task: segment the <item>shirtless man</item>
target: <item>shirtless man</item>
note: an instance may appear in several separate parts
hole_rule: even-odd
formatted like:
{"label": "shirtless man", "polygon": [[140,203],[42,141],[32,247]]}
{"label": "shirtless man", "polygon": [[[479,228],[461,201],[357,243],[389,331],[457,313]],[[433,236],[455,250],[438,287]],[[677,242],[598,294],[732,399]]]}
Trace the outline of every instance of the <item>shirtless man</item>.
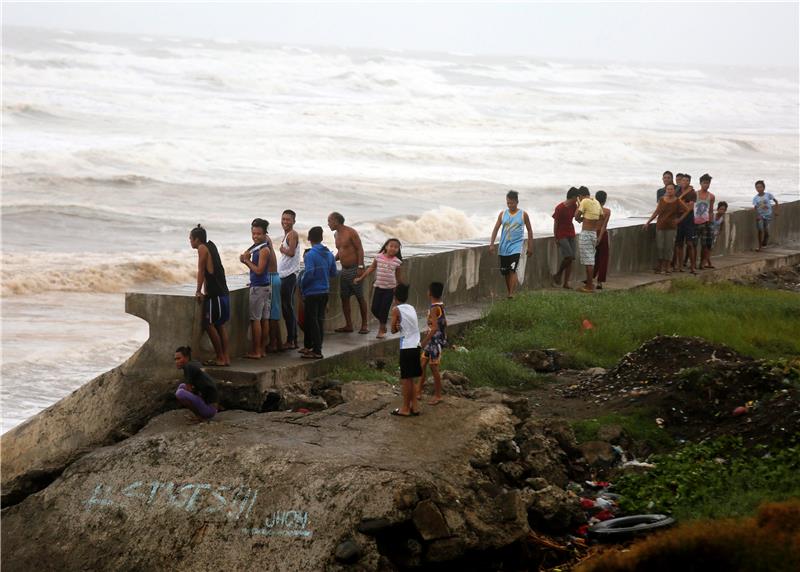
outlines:
{"label": "shirtless man", "polygon": [[599,231],[605,216],[602,206],[596,199],[591,198],[589,190],[585,186],[581,186],[578,191],[578,206],[575,216],[576,221],[582,223],[582,229],[579,236],[578,245],[580,263],[585,266],[587,278],[585,282],[585,286],[579,289],[582,292],[594,292],[594,264]]}
{"label": "shirtless man", "polygon": [[363,292],[363,287],[361,283],[355,283],[354,279],[364,274],[364,250],[359,236],[356,230],[344,225],[344,216],[337,212],[332,212],[328,217],[328,226],[334,232],[336,251],[335,259],[341,262],[342,269],[340,277],[340,294],[343,312],[347,325],[333,330],[342,333],[349,333],[354,331],[352,322],[350,300],[351,296],[355,295],[359,304],[361,319],[360,335],[369,333],[367,325],[367,304]]}

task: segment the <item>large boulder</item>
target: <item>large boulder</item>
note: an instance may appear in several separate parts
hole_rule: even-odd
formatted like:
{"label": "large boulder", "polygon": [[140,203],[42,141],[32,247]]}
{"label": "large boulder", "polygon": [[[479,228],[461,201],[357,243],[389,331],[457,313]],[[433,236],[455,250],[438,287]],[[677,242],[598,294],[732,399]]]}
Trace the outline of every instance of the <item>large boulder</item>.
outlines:
{"label": "large boulder", "polygon": [[343,386],[342,394],[354,399],[331,409],[312,413],[223,411],[212,422],[193,423],[186,411],[172,411],[156,417],[139,433],[119,443],[95,450],[74,462],[50,486],[2,512],[2,566],[6,571],[53,570],[321,570],[354,565],[364,570],[423,565],[455,560],[482,550],[492,551],[522,540],[529,532],[526,508],[533,503],[501,479],[493,483],[491,472],[474,468],[471,458],[487,464],[499,450],[508,452],[519,420],[504,403],[452,398],[418,417],[402,418],[389,415],[398,400],[384,384]]}

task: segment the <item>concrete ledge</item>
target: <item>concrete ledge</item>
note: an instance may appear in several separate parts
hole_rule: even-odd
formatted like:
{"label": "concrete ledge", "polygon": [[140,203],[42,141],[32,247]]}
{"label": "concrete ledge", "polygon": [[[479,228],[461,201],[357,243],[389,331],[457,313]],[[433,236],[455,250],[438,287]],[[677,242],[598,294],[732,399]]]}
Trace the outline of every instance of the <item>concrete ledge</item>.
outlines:
{"label": "concrete ledge", "polygon": [[[485,302],[505,298],[505,286],[499,271],[497,256],[490,253],[484,241],[465,241],[436,245],[437,253],[406,256],[403,271],[410,285],[410,303],[419,309],[427,306],[427,286],[432,280],[445,283],[445,300],[449,307]],[[150,337],[144,345],[135,364],[137,369],[167,371],[172,369],[171,349],[180,345],[191,344],[200,358],[213,357],[210,344],[202,329],[200,309],[194,298],[194,284],[143,292],[126,293],[126,311],[147,321],[150,325]],[[609,272],[615,278],[627,274],[651,271],[655,258],[655,225],[646,231],[638,224],[609,230],[611,253]],[[715,260],[733,254],[752,251],[758,242],[754,214],[751,209],[729,213],[714,251]],[[521,259],[519,274],[522,288],[546,288],[559,263],[557,248],[552,237],[534,239],[534,256]],[[246,275],[235,275],[228,278],[231,295],[231,320],[228,327],[232,356],[243,355],[249,348],[248,294]],[[776,244],[800,241],[800,200],[780,205],[780,214],[772,225],[772,241]],[[345,325],[338,294],[338,280],[333,280],[326,316],[326,331]],[[579,266],[576,261],[572,276],[578,277]],[[370,316],[371,329],[378,326]],[[357,306],[353,304],[354,316],[358,314]]]}

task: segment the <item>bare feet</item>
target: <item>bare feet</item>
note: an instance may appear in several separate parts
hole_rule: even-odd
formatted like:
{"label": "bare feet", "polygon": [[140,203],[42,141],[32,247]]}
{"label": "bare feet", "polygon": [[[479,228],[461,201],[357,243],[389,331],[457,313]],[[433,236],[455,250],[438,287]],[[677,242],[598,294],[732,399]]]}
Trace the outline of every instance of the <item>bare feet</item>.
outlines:
{"label": "bare feet", "polygon": [[443,401],[444,400],[440,397],[437,398],[435,397],[429,401],[428,404],[432,406],[433,406],[437,405]]}
{"label": "bare feet", "polygon": [[246,359],[251,359],[258,360],[263,358],[264,357],[260,354],[248,353],[243,356]]}

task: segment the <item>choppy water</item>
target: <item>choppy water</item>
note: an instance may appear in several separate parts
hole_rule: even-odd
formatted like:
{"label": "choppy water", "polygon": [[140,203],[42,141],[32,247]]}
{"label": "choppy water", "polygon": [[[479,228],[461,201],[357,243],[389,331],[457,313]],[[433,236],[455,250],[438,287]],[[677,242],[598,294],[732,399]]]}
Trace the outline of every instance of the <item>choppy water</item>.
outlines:
{"label": "choppy water", "polygon": [[798,197],[798,83],[797,70],[655,66],[546,61],[530,58],[302,48],[256,44],[3,28],[3,174],[2,181],[3,431],[127,357],[146,336],[146,325],[123,313],[122,291],[152,282],[191,281],[196,257],[185,239],[190,228],[200,221],[221,248],[229,272],[240,271],[234,255],[249,244],[249,221],[258,215],[276,223],[285,207],[297,210],[299,230],[323,223],[330,210],[338,210],[359,230],[370,249],[392,234],[409,243],[487,236],[509,186],[520,190],[537,232],[550,232],[552,208],[571,184],[607,189],[617,225],[626,217],[649,214],[663,169],[715,176],[712,190],[734,206],[748,205],[754,180],[763,178],[780,201]]}

